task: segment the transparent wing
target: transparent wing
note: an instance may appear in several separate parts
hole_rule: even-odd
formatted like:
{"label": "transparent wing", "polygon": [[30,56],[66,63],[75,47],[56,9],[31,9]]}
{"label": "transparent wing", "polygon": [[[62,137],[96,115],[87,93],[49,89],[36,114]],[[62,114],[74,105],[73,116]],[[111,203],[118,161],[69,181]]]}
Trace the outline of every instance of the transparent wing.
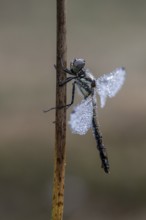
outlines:
{"label": "transparent wing", "polygon": [[125,79],[125,75],[126,73],[125,68],[121,67],[123,68],[119,68],[110,73],[106,74],[105,74],[96,80],[96,83],[97,91],[100,97],[101,105],[102,109],[105,105],[107,96],[110,97],[110,98],[115,96],[118,91],[119,91],[123,84]]}
{"label": "transparent wing", "polygon": [[70,119],[69,124],[72,131],[72,133],[74,133],[82,135],[86,134],[89,129],[90,127],[91,129],[92,124],[93,106],[92,102],[92,98],[91,96],[86,99],[82,100],[80,104],[75,107],[73,111],[70,115]]}

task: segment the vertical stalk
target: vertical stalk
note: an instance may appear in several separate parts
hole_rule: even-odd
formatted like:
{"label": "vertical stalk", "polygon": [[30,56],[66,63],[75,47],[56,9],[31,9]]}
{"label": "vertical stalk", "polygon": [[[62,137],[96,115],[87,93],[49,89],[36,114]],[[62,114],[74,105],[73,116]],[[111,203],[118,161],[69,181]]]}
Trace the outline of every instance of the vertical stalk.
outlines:
{"label": "vertical stalk", "polygon": [[[65,149],[66,141],[66,109],[64,108],[62,109],[56,109],[55,140],[55,147],[54,168],[53,193],[52,206],[52,220],[62,220],[63,218],[64,200],[64,187],[65,175],[66,153]],[[62,68],[62,63],[66,66],[67,51],[66,34],[66,13],[65,4],[66,0],[56,0],[57,12],[57,35],[56,66],[57,66],[56,71],[56,106],[62,106],[66,105],[66,85],[59,87],[59,83],[58,82],[63,80],[66,78],[66,74],[64,72]]]}

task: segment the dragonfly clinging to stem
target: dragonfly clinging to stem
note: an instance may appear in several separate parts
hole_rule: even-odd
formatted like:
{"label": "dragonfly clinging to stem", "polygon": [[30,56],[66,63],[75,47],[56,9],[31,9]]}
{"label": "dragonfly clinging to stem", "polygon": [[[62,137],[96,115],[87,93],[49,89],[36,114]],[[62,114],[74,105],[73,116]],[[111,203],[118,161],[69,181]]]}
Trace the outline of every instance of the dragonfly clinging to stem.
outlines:
{"label": "dragonfly clinging to stem", "polygon": [[45,113],[53,109],[59,108],[60,109],[65,107],[67,108],[71,106],[74,102],[75,90],[76,85],[83,97],[83,99],[80,104],[76,106],[70,116],[69,124],[73,133],[82,135],[86,134],[89,129],[92,128],[93,134],[95,138],[101,161],[101,165],[105,172],[109,174],[109,163],[107,154],[106,149],[103,142],[102,135],[99,129],[99,125],[97,119],[97,113],[96,94],[100,95],[100,101],[102,109],[105,105],[107,97],[114,97],[120,89],[124,83],[125,77],[126,72],[124,67],[118,68],[111,72],[100,77],[96,79],[89,70],[85,68],[85,60],[81,58],[76,58],[71,61],[70,65],[70,69],[66,68],[62,65],[63,70],[72,76],[68,77],[63,81],[59,82],[59,86],[62,86],[73,80],[72,87],[72,98],[70,103],[64,106],[59,106],[52,108],[48,110],[44,110]]}

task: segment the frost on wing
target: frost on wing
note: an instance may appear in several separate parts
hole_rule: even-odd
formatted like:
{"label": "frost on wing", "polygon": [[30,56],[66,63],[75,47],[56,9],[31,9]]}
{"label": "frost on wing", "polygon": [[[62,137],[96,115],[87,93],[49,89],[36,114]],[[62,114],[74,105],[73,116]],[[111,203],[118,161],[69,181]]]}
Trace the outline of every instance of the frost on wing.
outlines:
{"label": "frost on wing", "polygon": [[125,68],[121,67],[123,68],[119,68],[110,73],[106,74],[105,74],[96,80],[96,83],[97,91],[100,97],[101,105],[102,109],[105,105],[105,104],[107,96],[110,97],[110,98],[115,96],[118,91],[119,91],[123,84],[125,79],[125,75],[126,73]]}
{"label": "frost on wing", "polygon": [[83,135],[86,134],[89,129],[90,127],[91,129],[92,124],[93,106],[92,102],[92,98],[91,96],[86,99],[82,100],[80,104],[75,107],[73,111],[70,115],[70,119],[69,124],[72,131],[72,133]]}

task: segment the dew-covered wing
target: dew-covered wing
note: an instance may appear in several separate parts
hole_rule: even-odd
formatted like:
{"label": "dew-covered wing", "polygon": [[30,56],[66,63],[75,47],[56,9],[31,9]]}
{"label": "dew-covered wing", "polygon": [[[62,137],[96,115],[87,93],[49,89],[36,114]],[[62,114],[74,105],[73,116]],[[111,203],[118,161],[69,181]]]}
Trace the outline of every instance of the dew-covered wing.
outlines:
{"label": "dew-covered wing", "polygon": [[92,99],[93,98],[89,97],[86,99],[82,100],[80,104],[75,107],[73,111],[70,115],[70,117],[69,124],[72,131],[72,133],[83,135],[86,134],[89,129],[92,125],[92,121],[93,109]]}
{"label": "dew-covered wing", "polygon": [[123,68],[118,68],[112,72],[107,74],[105,74],[96,80],[96,83],[97,91],[100,97],[101,105],[102,109],[105,105],[105,104],[107,96],[110,97],[110,98],[115,96],[118,91],[119,91],[123,84],[125,79],[125,75],[126,73],[125,68],[121,67]]}

